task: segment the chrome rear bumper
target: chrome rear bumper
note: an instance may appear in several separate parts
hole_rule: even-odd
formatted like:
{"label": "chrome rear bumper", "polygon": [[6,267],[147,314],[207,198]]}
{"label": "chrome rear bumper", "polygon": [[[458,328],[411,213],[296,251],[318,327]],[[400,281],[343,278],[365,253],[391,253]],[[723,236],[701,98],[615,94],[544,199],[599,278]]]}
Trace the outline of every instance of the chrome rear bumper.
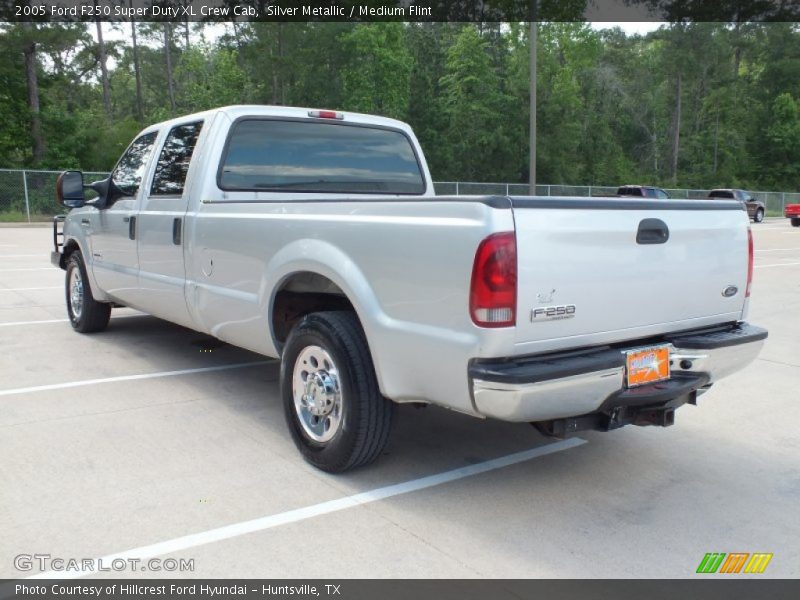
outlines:
{"label": "chrome rear bumper", "polygon": [[470,367],[470,381],[475,406],[482,415],[507,421],[536,422],[590,414],[631,406],[665,405],[677,399],[691,401],[716,381],[744,367],[756,358],[767,336],[767,330],[743,323],[723,327],[667,336],[660,343],[669,344],[672,378],[668,381],[631,389],[625,387],[625,351],[647,344],[633,344],[628,347],[607,347],[577,352],[540,356],[474,361]]}

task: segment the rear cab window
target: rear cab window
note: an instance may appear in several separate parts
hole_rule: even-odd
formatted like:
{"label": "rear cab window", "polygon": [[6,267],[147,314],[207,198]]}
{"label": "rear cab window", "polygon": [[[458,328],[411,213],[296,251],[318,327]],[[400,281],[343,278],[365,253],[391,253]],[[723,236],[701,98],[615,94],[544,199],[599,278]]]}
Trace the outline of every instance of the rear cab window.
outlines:
{"label": "rear cab window", "polygon": [[410,138],[402,131],[375,125],[335,123],[312,121],[248,117],[237,120],[231,128],[217,175],[219,189],[230,191],[261,191],[265,192],[423,195],[427,188],[418,157]]}
{"label": "rear cab window", "polygon": [[623,186],[618,189],[618,195],[635,196],[643,196],[641,188]]}
{"label": "rear cab window", "polygon": [[734,194],[730,191],[717,190],[709,193],[709,198],[717,198],[730,199],[735,198]]}

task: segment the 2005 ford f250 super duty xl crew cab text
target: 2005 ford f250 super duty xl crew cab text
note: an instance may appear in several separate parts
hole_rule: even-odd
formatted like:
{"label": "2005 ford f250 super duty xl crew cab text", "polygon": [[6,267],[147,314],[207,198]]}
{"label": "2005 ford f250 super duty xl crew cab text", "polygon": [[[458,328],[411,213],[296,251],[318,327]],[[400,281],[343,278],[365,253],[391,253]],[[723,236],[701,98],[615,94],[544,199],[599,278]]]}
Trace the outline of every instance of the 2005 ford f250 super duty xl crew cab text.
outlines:
{"label": "2005 ford f250 super duty xl crew cab text", "polygon": [[61,174],[56,197],[72,211],[55,222],[53,263],[66,270],[66,304],[72,326],[81,333],[99,331],[107,325],[112,306],[128,306],[266,356],[281,358],[280,391],[291,435],[305,459],[320,468],[335,473],[367,463],[379,455],[387,442],[395,403],[431,403],[479,417],[533,423],[544,433],[559,437],[581,429],[610,430],[627,424],[672,425],[675,409],[706,391],[714,382],[746,366],[758,353],[768,332],[744,322],[750,297],[753,251],[746,210],[737,201],[662,201],[645,199],[436,196],[423,154],[409,125],[387,118],[322,110],[234,105],[149,126],[128,147],[108,179],[85,186],[80,171]]}

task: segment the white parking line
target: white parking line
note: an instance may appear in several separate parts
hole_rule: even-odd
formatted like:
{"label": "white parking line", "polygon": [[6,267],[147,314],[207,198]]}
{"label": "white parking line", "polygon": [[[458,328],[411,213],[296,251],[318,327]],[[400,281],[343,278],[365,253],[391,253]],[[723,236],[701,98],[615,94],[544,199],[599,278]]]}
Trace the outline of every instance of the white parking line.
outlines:
{"label": "white parking line", "polygon": [[782,248],[772,249],[754,250],[757,252],[770,252],[785,251],[796,250],[800,250],[800,247],[794,247],[790,248]]}
{"label": "white parking line", "polygon": [[51,270],[55,270],[56,268],[52,266],[49,267],[43,267],[23,268],[1,269],[0,268],[0,272],[13,272],[30,271]]}
{"label": "white parking line", "polygon": [[0,255],[0,259],[13,258],[27,258],[32,257],[45,258],[49,261],[49,254],[41,253],[34,254],[24,254],[4,255]]}
{"label": "white parking line", "polygon": [[249,362],[224,365],[159,372],[120,376],[97,379],[83,380],[29,387],[0,390],[0,396],[13,395],[78,387],[108,383],[168,377],[204,372],[209,372],[236,369],[267,364],[267,361],[253,361]]}
{"label": "white parking line", "polygon": [[754,268],[758,269],[759,268],[782,267],[787,266],[800,265],[800,262],[789,262],[787,263],[779,263],[763,265],[756,265]]}
{"label": "white parking line", "polygon": [[[147,559],[249,534],[367,504],[400,495],[418,491],[517,464],[536,458],[577,447],[587,442],[581,438],[572,438],[479,463],[400,483],[309,506],[204,531],[106,556],[93,561],[94,565],[109,565],[116,559]],[[76,571],[56,571],[44,572],[28,578],[33,579],[45,578],[74,579],[90,575],[97,570],[93,568]]]}
{"label": "white parking line", "polygon": [[26,321],[16,322],[0,323],[0,327],[17,326],[22,326],[36,324],[42,324],[59,323],[68,322],[70,319],[52,319],[50,320],[40,320]]}
{"label": "white parking line", "polygon": [[[12,322],[5,322],[7,323],[0,322],[0,327],[17,326],[58,323],[68,322],[70,320],[62,317],[61,319],[39,320]],[[137,314],[118,315],[110,317],[113,320],[127,318],[149,316],[145,313],[139,313]]]}
{"label": "white parking line", "polygon": [[46,290],[59,289],[63,289],[64,286],[50,286],[48,287],[41,287],[19,288],[0,288],[0,292],[16,292],[27,291]]}

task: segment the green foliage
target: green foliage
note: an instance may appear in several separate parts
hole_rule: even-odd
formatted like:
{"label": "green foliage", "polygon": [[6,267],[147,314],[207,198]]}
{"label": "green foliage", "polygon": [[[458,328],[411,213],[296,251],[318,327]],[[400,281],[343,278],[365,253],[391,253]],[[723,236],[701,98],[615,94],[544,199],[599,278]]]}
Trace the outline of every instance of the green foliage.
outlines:
{"label": "green foliage", "polygon": [[[28,136],[27,123],[30,119],[26,101],[26,92],[24,68],[20,51],[17,60],[0,60],[0,166],[14,167],[24,164],[25,158],[28,151]],[[18,50],[5,33],[0,38],[0,53],[5,57],[17,56]]]}
{"label": "green foliage", "polygon": [[[190,38],[181,24],[167,30],[163,23],[137,24],[138,55],[142,88],[143,120],[138,120],[135,68],[130,23],[114,25],[118,33],[106,41],[111,97],[110,115],[103,104],[98,45],[93,36],[95,24],[0,24],[0,167],[109,169],[142,126],[174,116],[229,104],[264,103],[350,110],[406,119],[417,133],[435,179],[524,182],[528,179],[529,56],[528,23],[227,23],[227,33],[212,43],[198,40],[203,25],[197,23]],[[672,184],[701,188],[736,186],[793,190],[800,182],[800,31],[796,23],[675,23],[645,36],[627,36],[620,30],[595,31],[585,23],[543,22],[538,25],[537,173],[541,183],[611,185],[622,183]],[[44,154],[39,161],[33,161],[32,124],[23,51],[34,42]],[[584,7],[584,0],[541,3],[542,19]],[[175,109],[171,107],[166,70],[166,47],[170,50]]]}
{"label": "green foliage", "polygon": [[183,53],[176,69],[175,76],[182,85],[180,104],[182,111],[188,113],[206,110],[223,105],[240,104],[247,95],[247,81],[244,71],[239,67],[237,54],[235,50],[223,49],[213,51],[195,46]]}
{"label": "green foliage", "polygon": [[773,103],[770,122],[766,132],[768,144],[767,158],[773,166],[771,172],[773,179],[777,182],[795,186],[800,174],[800,165],[797,160],[800,156],[800,109],[791,94],[782,92]]}
{"label": "green foliage", "polygon": [[440,175],[446,178],[460,177],[472,181],[505,178],[502,172],[503,166],[509,159],[506,141],[506,128],[509,99],[502,90],[501,79],[492,63],[488,43],[479,33],[476,27],[469,25],[462,29],[447,52],[444,73],[439,82],[441,87],[440,108],[447,120],[439,144],[439,150],[449,159],[445,162],[451,169]]}
{"label": "green foliage", "polygon": [[399,119],[407,119],[409,99],[410,77],[412,62],[406,39],[406,27],[401,23],[388,22],[380,23],[360,24],[350,31],[343,34],[340,39],[348,60],[340,72],[343,87],[342,108],[359,112],[372,112]]}

